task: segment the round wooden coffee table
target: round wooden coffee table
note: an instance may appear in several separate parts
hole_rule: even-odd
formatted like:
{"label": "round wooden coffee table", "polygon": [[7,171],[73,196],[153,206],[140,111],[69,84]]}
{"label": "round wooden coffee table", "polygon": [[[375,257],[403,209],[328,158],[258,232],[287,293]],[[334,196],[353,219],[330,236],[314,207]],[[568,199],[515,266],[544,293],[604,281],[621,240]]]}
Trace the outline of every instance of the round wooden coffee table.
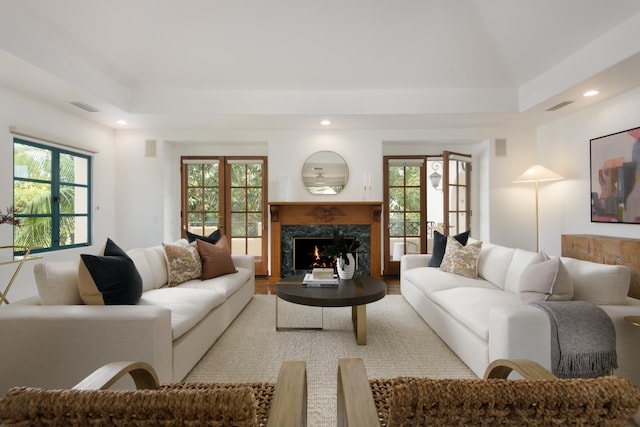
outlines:
{"label": "round wooden coffee table", "polygon": [[284,278],[276,284],[276,330],[323,329],[321,328],[302,328],[282,327],[278,326],[278,298],[297,304],[322,307],[352,307],[352,317],[357,343],[361,345],[366,345],[366,304],[382,299],[386,294],[386,285],[384,281],[368,276],[357,276],[349,280],[340,279],[338,286],[333,288],[302,286],[304,275],[297,275]]}

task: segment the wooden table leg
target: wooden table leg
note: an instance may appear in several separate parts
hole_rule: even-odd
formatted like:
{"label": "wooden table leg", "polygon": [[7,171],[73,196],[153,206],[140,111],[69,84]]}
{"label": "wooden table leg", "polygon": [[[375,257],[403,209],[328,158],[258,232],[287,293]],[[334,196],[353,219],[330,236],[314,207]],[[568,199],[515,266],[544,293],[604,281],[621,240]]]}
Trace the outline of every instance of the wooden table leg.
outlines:
{"label": "wooden table leg", "polygon": [[352,307],[352,318],[358,346],[359,345],[366,345],[366,305],[365,304],[361,305]]}

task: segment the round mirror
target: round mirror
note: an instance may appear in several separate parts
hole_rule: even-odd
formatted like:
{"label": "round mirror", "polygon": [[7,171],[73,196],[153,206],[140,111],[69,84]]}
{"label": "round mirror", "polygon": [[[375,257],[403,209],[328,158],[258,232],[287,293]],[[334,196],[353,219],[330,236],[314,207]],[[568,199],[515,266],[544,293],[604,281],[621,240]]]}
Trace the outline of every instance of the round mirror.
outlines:
{"label": "round mirror", "polygon": [[331,151],[321,151],[313,154],[305,160],[302,170],[302,176],[303,182],[308,191],[313,194],[336,194],[342,191],[348,180],[348,168],[346,163],[342,157],[336,153]]}

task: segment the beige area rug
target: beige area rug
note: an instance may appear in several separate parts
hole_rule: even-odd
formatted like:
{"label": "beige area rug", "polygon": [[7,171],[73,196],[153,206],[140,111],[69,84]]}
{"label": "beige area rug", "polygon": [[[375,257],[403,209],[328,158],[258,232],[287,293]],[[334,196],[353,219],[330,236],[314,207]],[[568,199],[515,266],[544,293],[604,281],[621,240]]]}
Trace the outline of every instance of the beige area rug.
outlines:
{"label": "beige area rug", "polygon": [[367,345],[357,345],[351,319],[351,308],[323,308],[301,306],[278,300],[279,326],[324,326],[322,331],[275,331],[275,295],[255,295],[252,300],[188,375],[184,381],[264,381],[275,382],[281,362],[287,360],[304,360],[307,364],[308,398],[308,426],[336,426],[336,387],[338,358],[363,358],[369,378],[389,378],[399,376],[420,376],[436,378],[477,378],[473,372],[451,351],[413,310],[401,295],[390,295],[367,306]]}

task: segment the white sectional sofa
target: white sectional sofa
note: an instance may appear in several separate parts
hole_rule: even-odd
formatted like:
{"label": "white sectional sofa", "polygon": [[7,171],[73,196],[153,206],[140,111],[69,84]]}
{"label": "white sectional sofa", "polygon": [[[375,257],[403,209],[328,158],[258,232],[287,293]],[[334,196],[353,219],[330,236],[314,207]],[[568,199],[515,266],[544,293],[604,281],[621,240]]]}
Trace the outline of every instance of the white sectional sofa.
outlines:
{"label": "white sectional sofa", "polygon": [[[519,249],[515,249],[484,242],[482,246],[478,263],[478,279],[468,278],[428,266],[432,255],[404,255],[401,260],[401,293],[421,317],[480,378],[489,364],[496,359],[505,358],[509,359],[520,358],[530,359],[551,370],[550,323],[547,315],[540,309],[521,301],[518,293],[520,276],[537,253]],[[625,316],[640,315],[640,300],[627,297],[631,273],[627,267],[600,264],[563,257],[561,261],[569,272],[574,286],[573,299],[593,302],[601,307],[611,318],[615,327],[618,364],[615,374],[629,379],[636,385],[640,386],[640,365],[637,358],[640,353],[640,329],[624,321]]]}
{"label": "white sectional sofa", "polygon": [[[40,296],[1,307],[0,314],[0,396],[13,386],[33,386],[45,388],[70,388],[98,367],[113,361],[145,361],[153,366],[161,382],[181,381],[248,303],[255,292],[254,258],[247,255],[231,255],[237,272],[205,280],[194,279],[172,287],[167,286],[168,274],[163,245],[149,248],[131,250],[126,253],[131,257],[142,279],[143,293],[138,305],[83,305],[78,294],[69,296],[69,290],[77,289],[78,259],[61,262],[46,262],[35,268]],[[41,303],[43,292],[48,297],[47,306]],[[180,240],[176,245],[187,245],[187,240]]]}

